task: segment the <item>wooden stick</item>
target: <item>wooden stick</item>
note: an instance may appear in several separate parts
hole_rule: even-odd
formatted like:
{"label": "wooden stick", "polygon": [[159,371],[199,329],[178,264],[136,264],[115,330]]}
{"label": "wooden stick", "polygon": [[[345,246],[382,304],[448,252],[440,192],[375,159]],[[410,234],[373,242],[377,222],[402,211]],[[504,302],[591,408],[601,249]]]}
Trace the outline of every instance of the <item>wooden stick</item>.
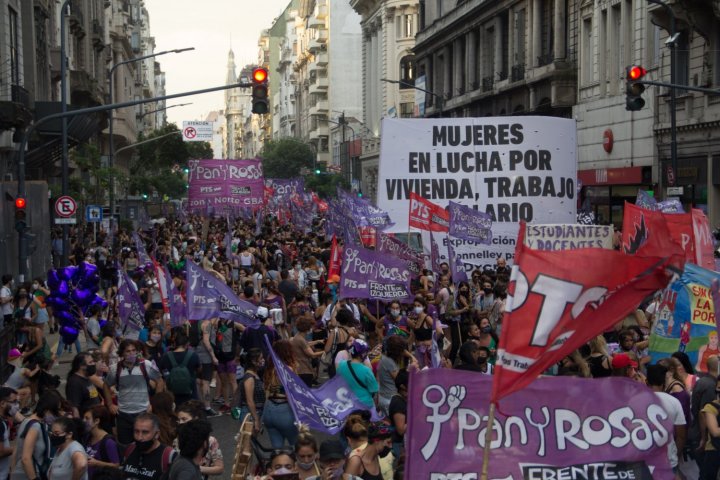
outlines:
{"label": "wooden stick", "polygon": [[495,413],[495,404],[491,402],[488,417],[488,424],[486,432],[483,453],[483,459],[481,475],[481,480],[488,480],[488,468],[490,452],[490,445],[492,440],[492,436]]}

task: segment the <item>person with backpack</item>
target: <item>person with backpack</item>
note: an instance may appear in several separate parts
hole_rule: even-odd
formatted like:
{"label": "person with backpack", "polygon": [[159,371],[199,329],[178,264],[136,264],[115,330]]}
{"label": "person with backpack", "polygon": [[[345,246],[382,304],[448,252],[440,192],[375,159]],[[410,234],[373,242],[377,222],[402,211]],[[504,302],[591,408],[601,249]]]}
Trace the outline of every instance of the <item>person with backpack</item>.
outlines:
{"label": "person with backpack", "polygon": [[98,405],[86,411],[83,416],[83,422],[87,435],[84,442],[84,446],[88,455],[88,475],[92,480],[94,472],[101,467],[119,468],[120,464],[120,453],[118,444],[114,437],[105,430],[112,428],[111,418],[109,410],[104,405]]}
{"label": "person with backpack", "polygon": [[173,330],[172,337],[174,340],[174,349],[165,353],[160,360],[158,367],[163,374],[166,382],[167,389],[172,392],[175,398],[175,403],[178,407],[189,400],[195,398],[197,394],[196,385],[196,373],[200,365],[198,355],[194,352],[188,349],[188,337],[183,327],[177,327]]}
{"label": "person with backpack", "polygon": [[56,391],[48,391],[41,395],[36,405],[34,413],[21,422],[17,430],[18,436],[15,458],[15,464],[9,480],[46,480],[51,460],[51,446],[49,436],[49,427],[60,414],[62,398]]}
{"label": "person with backpack", "polygon": [[18,399],[18,392],[12,388],[4,387],[0,387],[0,478],[7,479],[10,471],[11,459],[14,450],[10,443],[11,433],[11,423],[19,411],[20,407]]}
{"label": "person with backpack", "polygon": [[134,424],[134,442],[127,447],[124,454],[124,461],[121,467],[124,473],[124,480],[159,480],[165,476],[177,455],[176,451],[170,446],[162,444],[159,439],[160,431],[159,419],[152,413],[143,413],[136,418]]}
{"label": "person with backpack", "polygon": [[[133,425],[137,417],[148,409],[151,389],[161,390],[162,380],[160,373],[152,363],[139,357],[136,341],[127,339],[120,342],[119,351],[120,359],[116,365],[111,365],[110,370],[104,384],[104,391],[105,403],[116,418],[118,440],[122,445],[126,445],[133,441]],[[117,391],[117,406],[113,403],[111,387],[115,386]]]}
{"label": "person with backpack", "polygon": [[223,403],[220,409],[220,413],[229,413],[231,409],[231,405],[237,393],[237,383],[235,379],[237,365],[235,361],[237,341],[237,337],[244,329],[243,325],[234,321],[220,318],[213,322],[211,328],[211,335],[214,341],[212,342],[215,356],[218,360],[217,369],[219,381],[219,396]]}
{"label": "person with backpack", "polygon": [[88,480],[88,464],[87,454],[83,446],[78,442],[80,429],[77,420],[63,416],[60,416],[51,424],[49,437],[50,443],[55,450],[54,456],[49,468],[49,478],[53,480]]}

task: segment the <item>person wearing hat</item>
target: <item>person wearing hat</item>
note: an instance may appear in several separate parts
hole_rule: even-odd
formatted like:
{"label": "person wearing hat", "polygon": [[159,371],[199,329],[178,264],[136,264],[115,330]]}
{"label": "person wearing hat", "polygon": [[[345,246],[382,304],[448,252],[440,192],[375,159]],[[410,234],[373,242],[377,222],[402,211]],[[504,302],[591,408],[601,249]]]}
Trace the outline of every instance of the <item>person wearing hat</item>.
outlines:
{"label": "person wearing hat", "polygon": [[638,363],[625,353],[618,353],[613,356],[611,364],[612,368],[612,376],[629,378],[645,384],[645,378],[643,374],[637,370]]}
{"label": "person wearing hat", "polygon": [[28,408],[32,399],[30,383],[30,379],[36,375],[40,371],[40,367],[38,363],[33,360],[23,367],[22,362],[22,353],[16,348],[12,348],[8,355],[8,363],[13,366],[14,370],[8,378],[3,386],[17,391],[21,408]]}
{"label": "person wearing hat", "polygon": [[256,318],[261,322],[259,326],[245,329],[240,339],[240,348],[247,352],[254,348],[259,348],[263,353],[263,357],[267,359],[269,355],[267,344],[265,342],[264,337],[267,336],[271,344],[280,338],[280,336],[274,327],[270,317],[268,308],[265,306],[258,306],[256,314]]}
{"label": "person wearing hat", "polygon": [[360,339],[354,339],[348,351],[352,360],[341,362],[337,367],[337,373],[343,377],[353,392],[358,398],[365,408],[370,409],[374,407],[374,395],[378,393],[379,387],[375,376],[371,368],[364,364],[369,352],[369,348],[367,343]]}
{"label": "person wearing hat", "polygon": [[346,460],[343,444],[335,438],[331,438],[322,442],[319,448],[319,455],[318,462],[321,470],[321,474],[307,478],[306,480],[338,480],[342,478],[345,480],[360,480],[360,477],[346,474],[343,478]]}

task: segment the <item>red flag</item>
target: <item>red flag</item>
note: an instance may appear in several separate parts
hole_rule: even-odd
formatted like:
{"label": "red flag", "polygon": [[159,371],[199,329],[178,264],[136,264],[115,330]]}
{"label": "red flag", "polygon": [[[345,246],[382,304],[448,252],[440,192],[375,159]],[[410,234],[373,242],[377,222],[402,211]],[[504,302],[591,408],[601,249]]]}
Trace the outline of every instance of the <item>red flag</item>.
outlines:
{"label": "red flag", "polygon": [[328,209],[328,203],[319,198],[319,197],[315,192],[311,192],[313,202],[316,203],[319,212],[326,212]]}
{"label": "red flag", "polygon": [[449,232],[449,213],[443,208],[427,200],[413,192],[410,192],[409,199],[409,227],[414,227],[423,230],[445,232]]}
{"label": "red flag", "polygon": [[328,279],[333,275],[340,275],[341,270],[342,258],[342,250],[338,244],[337,239],[335,235],[333,235],[332,240],[330,256],[328,268]]}
{"label": "red flag", "polygon": [[643,299],[666,286],[671,276],[670,267],[677,267],[682,261],[682,253],[679,245],[671,242],[662,257],[652,256],[628,255],[618,251],[601,249],[581,249],[561,251],[544,251],[532,250],[524,245],[524,225],[521,225],[507,298],[493,383],[492,398],[493,402],[528,385],[540,374],[595,336],[602,333],[637,307]]}
{"label": "red flag", "polygon": [[712,232],[709,224],[708,219],[702,210],[696,209],[692,209],[691,213],[692,217],[692,225],[695,255],[695,260],[698,265],[709,270],[715,270],[714,245]]}
{"label": "red flag", "polygon": [[166,278],[165,271],[157,262],[158,261],[153,261],[153,267],[155,275],[156,280],[158,284],[157,288],[158,288],[161,297],[161,301],[164,313],[169,313],[169,292],[167,291],[168,279]]}

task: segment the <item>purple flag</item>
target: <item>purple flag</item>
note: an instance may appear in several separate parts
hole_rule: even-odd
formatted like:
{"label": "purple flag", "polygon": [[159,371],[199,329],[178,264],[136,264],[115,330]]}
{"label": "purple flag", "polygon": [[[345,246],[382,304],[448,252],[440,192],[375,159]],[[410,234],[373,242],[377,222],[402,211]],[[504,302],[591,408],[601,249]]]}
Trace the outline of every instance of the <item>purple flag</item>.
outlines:
{"label": "purple flag", "polygon": [[172,327],[181,326],[187,319],[186,304],[180,292],[173,282],[173,278],[170,273],[167,267],[163,267],[165,272],[165,277],[167,280],[167,296],[169,307],[170,323]]}
{"label": "purple flag", "polygon": [[464,264],[460,258],[456,255],[453,247],[451,238],[448,236],[447,240],[448,256],[448,264],[450,265],[453,283],[457,285],[461,282],[468,282],[468,278],[465,269]]}
{"label": "purple flag", "polygon": [[482,244],[491,244],[492,240],[492,217],[488,214],[452,201],[449,201],[449,214],[450,218],[449,225],[449,235],[466,240]]}
{"label": "purple flag", "polygon": [[138,258],[139,264],[142,266],[153,263],[145,248],[144,242],[143,241],[137,232],[133,232],[132,237],[136,247]]}
{"label": "purple flag", "polygon": [[[584,379],[569,377],[548,377],[539,379],[523,390],[504,398],[498,407],[494,421],[488,475],[488,479],[628,479],[645,480],[673,478],[666,449],[673,435],[673,425],[658,396],[645,386],[625,378]],[[407,418],[411,418],[406,435],[406,477],[414,480],[447,479],[479,479],[484,451],[492,376],[447,369],[432,369],[411,374]]]}
{"label": "purple flag", "polygon": [[[332,435],[340,431],[343,426],[345,418],[356,409],[368,410],[366,406],[360,402],[341,375],[337,375],[318,388],[310,388],[291,370],[277,357],[266,335],[265,340],[279,380],[283,386],[294,415],[296,423],[303,424],[314,430]],[[371,408],[372,420],[377,421],[383,418],[377,413],[376,408]]]}
{"label": "purple flag", "polygon": [[241,210],[264,205],[264,181],[261,161],[254,160],[192,160],[188,162],[190,171],[188,195],[190,211],[208,214],[229,210]]}
{"label": "purple flag", "polygon": [[292,197],[294,194],[303,195],[305,191],[305,181],[303,177],[296,177],[292,178],[286,179],[269,178],[265,178],[265,186],[273,189],[273,197],[286,199]]}
{"label": "purple flag", "polygon": [[387,212],[373,205],[367,200],[356,196],[345,191],[338,187],[337,191],[339,200],[349,216],[351,216],[355,224],[359,227],[365,227],[369,226],[379,229],[383,229],[388,227],[394,225]]}
{"label": "purple flag", "polygon": [[440,260],[439,247],[435,241],[434,236],[432,232],[430,232],[431,256],[430,254],[431,262],[431,268],[434,273],[440,272]]}
{"label": "purple flag", "polygon": [[421,275],[424,264],[424,259],[421,254],[405,243],[379,230],[376,230],[376,251],[380,253],[384,253],[392,255],[407,262],[407,267],[414,276]]}
{"label": "purple flag", "polygon": [[410,298],[410,283],[411,273],[407,266],[407,262],[382,253],[366,249],[360,246],[346,245],[343,252],[343,259],[339,292],[339,298],[361,298],[379,300],[402,300]]}
{"label": "purple flag", "polygon": [[225,257],[229,260],[232,258],[233,254],[231,245],[232,243],[232,236],[230,230],[225,234],[223,242],[225,246]]}
{"label": "purple flag", "polygon": [[189,320],[204,320],[217,317],[232,320],[248,326],[255,325],[259,323],[255,316],[257,312],[257,307],[251,303],[238,298],[230,287],[222,281],[204,270],[188,258],[186,262],[187,282],[187,311]]}
{"label": "purple flag", "polygon": [[123,327],[128,326],[136,330],[140,330],[144,324],[145,314],[145,308],[133,283],[132,283],[124,269],[120,269],[120,275],[118,289],[118,311]]}

